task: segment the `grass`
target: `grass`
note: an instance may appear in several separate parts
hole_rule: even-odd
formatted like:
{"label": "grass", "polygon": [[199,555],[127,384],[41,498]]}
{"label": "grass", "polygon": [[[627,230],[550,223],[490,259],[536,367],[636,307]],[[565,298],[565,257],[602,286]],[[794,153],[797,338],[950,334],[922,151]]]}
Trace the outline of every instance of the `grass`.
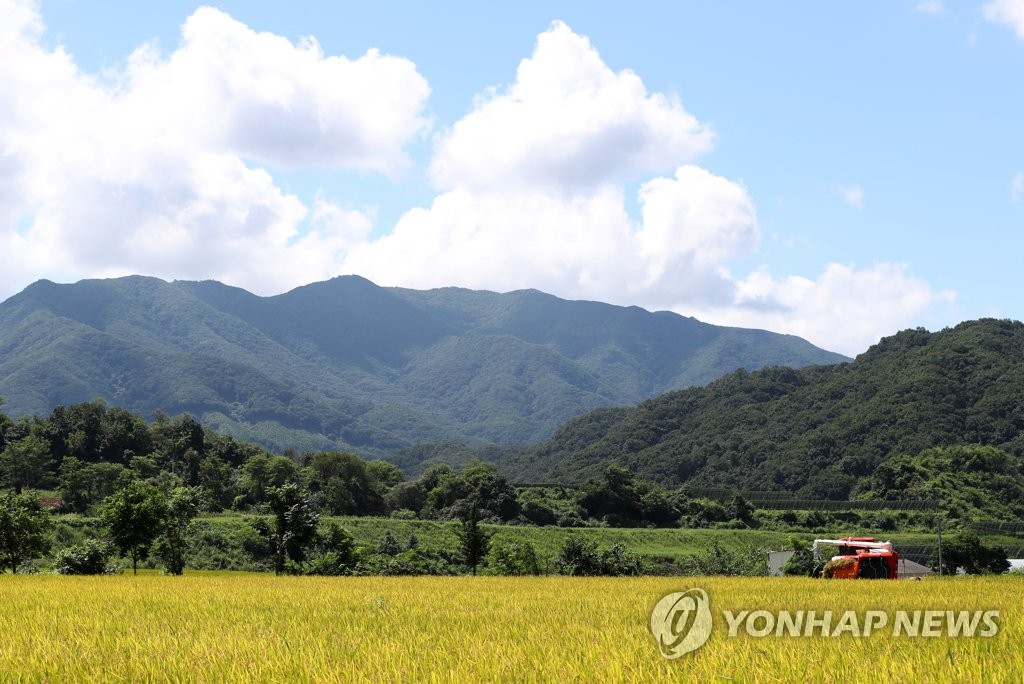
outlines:
{"label": "grass", "polygon": [[[755,547],[773,550],[789,549],[788,539],[793,536],[808,539],[830,535],[805,532],[787,532],[771,530],[757,530],[653,528],[569,528],[502,525],[483,525],[492,535],[492,540],[529,541],[542,558],[554,558],[562,544],[571,536],[580,536],[606,546],[622,542],[629,551],[650,557],[668,558],[677,561],[697,554],[716,542],[731,550]],[[422,548],[429,550],[456,549],[458,543],[455,534],[457,522],[364,517],[329,517],[352,534],[358,545],[377,545],[388,531],[402,543],[415,534]],[[935,534],[874,532],[853,527],[843,534],[870,535],[895,542],[896,546],[930,546],[936,543]],[[227,526],[243,524],[243,516],[229,515],[204,518],[205,523]],[[1011,546],[1020,543],[1011,539]]]}
{"label": "grass", "polygon": [[[928,681],[1017,681],[1024,670],[1024,623],[1018,578],[957,578],[916,582],[859,582],[772,578],[380,578],[311,578],[240,574],[194,573],[180,578],[154,575],[96,577],[0,576],[0,681],[336,681],[340,682],[465,681],[848,681],[853,678]],[[865,638],[727,637],[721,610],[799,610],[999,610],[1000,634],[991,638],[893,638],[882,631]],[[709,643],[674,662],[663,659],[647,628],[651,609],[662,595],[692,587],[707,589],[716,625]]]}

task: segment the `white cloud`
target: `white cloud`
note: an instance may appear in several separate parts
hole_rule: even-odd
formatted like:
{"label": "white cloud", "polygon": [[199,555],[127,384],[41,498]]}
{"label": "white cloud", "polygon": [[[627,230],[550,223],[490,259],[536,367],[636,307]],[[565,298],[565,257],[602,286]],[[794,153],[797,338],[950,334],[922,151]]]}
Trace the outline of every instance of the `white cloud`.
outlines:
{"label": "white cloud", "polygon": [[578,190],[639,175],[667,172],[711,148],[713,137],[710,129],[687,112],[676,98],[659,93],[648,93],[640,77],[629,69],[616,73],[607,66],[585,36],[580,36],[558,21],[538,37],[533,55],[519,64],[514,83],[502,91],[493,90],[477,100],[472,111],[436,139],[437,150],[431,168],[433,179],[443,190],[462,185],[482,189],[513,185]]}
{"label": "white cloud", "polygon": [[339,238],[319,207],[313,216],[299,199],[280,188],[269,171],[254,165],[252,160],[275,166],[316,165],[403,174],[409,163],[403,149],[429,125],[423,114],[429,87],[411,62],[372,51],[355,60],[325,55],[312,38],[295,45],[282,37],[256,32],[216,9],[200,8],[184,23],[181,46],[165,57],[146,46],[133,53],[122,73],[103,81],[80,71],[65,50],[44,47],[42,22],[32,3],[0,0],[0,93],[0,274],[0,287],[6,289],[38,274],[109,275],[138,272],[167,277],[219,277],[265,291],[333,274],[350,239]]}
{"label": "white cloud", "polygon": [[[637,73],[610,70],[587,40],[559,22],[539,36],[534,54],[519,65],[513,84],[480,97],[469,114],[436,137],[431,176],[441,190],[429,205],[407,211],[388,234],[375,236],[373,209],[353,208],[321,195],[308,205],[281,187],[272,173],[279,167],[335,166],[399,175],[409,166],[404,147],[430,126],[424,115],[429,88],[410,61],[371,52],[355,60],[325,55],[312,39],[299,44],[252,30],[216,9],[201,8],[184,23],[181,46],[165,56],[144,45],[111,82],[83,73],[63,50],[44,47],[42,21],[30,2],[0,2],[0,224],[0,289],[9,292],[36,277],[67,279],[140,273],[168,278],[216,278],[265,294],[348,271],[388,284],[421,287],[456,285],[501,290],[535,287],[557,295],[664,309],[738,325],[756,325],[807,336],[820,345],[852,353],[950,300],[896,266],[883,265],[860,271],[832,264],[817,281],[771,276],[765,271],[738,280],[728,272],[731,261],[757,251],[761,236],[753,203],[744,185],[693,165],[694,158],[712,147],[713,135],[674,96],[648,92]],[[624,188],[639,183],[634,204]]]}
{"label": "white cloud", "polygon": [[639,195],[642,219],[637,225],[629,218],[621,189],[608,185],[567,198],[560,193],[546,193],[532,188],[513,191],[478,191],[460,187],[438,196],[430,207],[407,212],[391,234],[352,249],[343,268],[384,283],[421,287],[453,285],[503,290],[537,288],[564,296],[657,306],[689,301],[721,300],[729,298],[732,286],[721,270],[724,259],[754,249],[759,237],[753,205],[742,186],[693,166],[683,166],[670,178],[656,178],[642,185]]}
{"label": "white cloud", "polygon": [[1011,182],[1011,199],[1015,202],[1020,201],[1024,196],[1024,172],[1016,174]]}
{"label": "white cloud", "polygon": [[1024,0],[994,0],[983,6],[983,14],[990,22],[1005,24],[1015,31],[1020,38],[1024,39]]}
{"label": "white cloud", "polygon": [[830,263],[816,280],[798,276],[776,278],[765,270],[756,271],[736,284],[735,297],[729,307],[706,307],[697,316],[719,324],[751,326],[797,335],[830,349],[851,355],[860,353],[883,336],[891,334],[924,317],[946,318],[957,294],[951,291],[935,291],[927,282],[909,275],[904,264],[880,263],[869,268],[858,270],[846,265]]}
{"label": "white cloud", "polygon": [[125,84],[135,113],[158,117],[162,124],[183,127],[191,139],[205,142],[208,146],[274,164],[318,164],[371,169],[392,174],[403,171],[408,163],[402,146],[427,126],[422,110],[430,88],[409,60],[382,55],[374,49],[354,61],[341,56],[326,56],[314,38],[307,38],[296,45],[285,38],[269,33],[257,33],[216,8],[202,7],[189,17],[182,29],[183,44],[166,59],[147,46],[136,51],[130,60]]}
{"label": "white cloud", "polygon": [[858,184],[847,186],[840,186],[839,191],[840,195],[845,203],[854,208],[859,209],[864,209],[864,193],[862,187]]}
{"label": "white cloud", "polygon": [[943,2],[940,0],[923,0],[915,5],[915,11],[923,14],[936,15],[944,14],[945,8]]}

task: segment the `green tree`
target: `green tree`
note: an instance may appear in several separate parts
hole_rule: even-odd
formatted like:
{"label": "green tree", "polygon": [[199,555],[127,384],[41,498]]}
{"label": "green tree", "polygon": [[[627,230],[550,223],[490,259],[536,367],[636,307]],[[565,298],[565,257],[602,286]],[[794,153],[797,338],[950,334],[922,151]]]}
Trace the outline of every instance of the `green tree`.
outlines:
{"label": "green tree", "polygon": [[782,566],[781,571],[783,575],[792,576],[811,576],[817,563],[814,561],[811,543],[797,537],[791,537],[789,541],[793,554]]}
{"label": "green tree", "polygon": [[65,508],[73,512],[84,513],[92,505],[101,501],[125,486],[134,479],[133,472],[119,463],[87,463],[73,456],[67,456],[61,464],[59,480],[59,491]]}
{"label": "green tree", "polygon": [[289,562],[299,565],[304,561],[309,548],[316,539],[320,516],[314,507],[308,492],[295,483],[290,483],[283,486],[269,489],[267,493],[269,506],[274,516],[271,525],[264,520],[255,521],[253,525],[270,546],[274,557],[275,574],[280,575],[288,569]]}
{"label": "green tree", "polygon": [[198,481],[203,490],[205,499],[213,511],[219,511],[230,507],[234,498],[235,492],[233,481],[233,472],[229,464],[216,456],[208,455],[200,463]]}
{"label": "green tree", "polygon": [[477,567],[487,554],[490,542],[490,536],[480,525],[480,513],[478,508],[475,504],[470,506],[466,515],[456,533],[459,540],[461,554],[466,564],[470,566],[472,574],[476,575]]}
{"label": "green tree", "polygon": [[37,501],[28,495],[16,495],[0,496],[0,554],[3,569],[9,569],[14,574],[23,563],[45,554],[49,549],[52,523],[49,514],[41,509]]}
{"label": "green tree", "polygon": [[195,484],[198,474],[199,465],[205,446],[205,433],[200,423],[192,416],[186,413],[169,420],[158,421],[151,429],[155,447],[162,457],[159,465],[177,475],[188,485]]}
{"label": "green tree", "polygon": [[[6,435],[7,432],[13,424],[13,422],[6,413],[0,411],[0,452],[4,449],[5,445]],[[0,396],[0,407],[1,409],[5,400]]]}
{"label": "green tree", "polygon": [[18,439],[7,441],[0,455],[0,484],[13,489],[16,494],[21,494],[25,487],[38,487],[47,475],[50,458],[50,447],[48,442],[38,435],[30,433]]}
{"label": "green tree", "polygon": [[163,564],[168,573],[174,575],[183,575],[188,550],[194,527],[194,520],[200,511],[202,503],[202,493],[200,487],[178,487],[171,492],[167,502],[167,512],[162,533],[156,540],[153,547],[154,554]]}
{"label": "green tree", "polygon": [[250,456],[243,465],[239,485],[242,495],[241,503],[258,504],[263,503],[267,500],[268,490],[275,487],[279,488],[289,483],[295,482],[297,475],[297,468],[293,460],[284,456],[273,456],[264,452],[257,452]]}
{"label": "green tree", "polygon": [[384,503],[378,483],[371,475],[371,471],[379,472],[385,477],[389,476],[378,466],[370,469],[365,461],[355,454],[340,452],[319,452],[306,457],[304,471],[310,490],[323,496],[325,507],[334,515],[366,515],[382,513],[384,509]]}
{"label": "green tree", "polygon": [[405,481],[405,476],[402,470],[397,466],[387,461],[379,460],[369,461],[366,465],[367,472],[374,487],[381,496],[384,496],[391,488],[400,483]]}
{"label": "green tree", "polygon": [[[942,547],[942,569],[945,574],[956,574],[961,567],[966,574],[1000,574],[1009,570],[1010,566],[1005,549],[998,546],[986,546],[972,530],[954,534],[944,539]],[[938,569],[938,548],[932,554],[931,565]]]}
{"label": "green tree", "polygon": [[114,543],[122,553],[128,554],[132,561],[133,574],[137,574],[138,561],[146,558],[153,542],[161,532],[168,512],[168,504],[165,495],[157,488],[151,485],[139,482],[133,482],[109,497],[104,501],[100,513],[101,521],[109,530]]}
{"label": "green tree", "polygon": [[354,538],[343,528],[333,522],[328,522],[319,529],[313,549],[313,554],[305,572],[310,575],[329,575],[334,576],[351,574],[356,564],[358,557],[356,550]]}

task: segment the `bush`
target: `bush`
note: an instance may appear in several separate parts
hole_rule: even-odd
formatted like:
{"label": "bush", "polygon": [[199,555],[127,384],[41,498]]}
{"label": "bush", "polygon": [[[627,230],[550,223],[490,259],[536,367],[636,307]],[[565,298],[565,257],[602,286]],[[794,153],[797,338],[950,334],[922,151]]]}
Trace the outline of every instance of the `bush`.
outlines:
{"label": "bush", "polygon": [[618,543],[601,552],[601,566],[603,575],[618,576],[636,576],[642,574],[642,563],[640,557],[627,551],[624,544]]}
{"label": "bush", "polygon": [[57,553],[55,561],[55,570],[58,574],[67,575],[90,575],[113,574],[120,572],[121,568],[108,562],[112,551],[109,544],[93,539],[88,539],[84,543],[63,549]]}
{"label": "bush", "polygon": [[627,551],[623,543],[616,544],[608,549],[602,549],[594,542],[571,536],[563,545],[555,562],[555,566],[560,574],[575,576],[605,576],[639,575],[642,571],[642,562],[638,556]]}
{"label": "bush", "polygon": [[378,553],[383,555],[394,556],[403,551],[397,540],[393,535],[390,530],[386,530],[377,550]]}
{"label": "bush", "polygon": [[814,570],[815,566],[811,545],[807,542],[798,538],[790,538],[789,542],[794,553],[784,564],[781,569],[782,574],[788,576],[811,576]]}
{"label": "bush", "polygon": [[767,574],[767,553],[762,549],[754,547],[749,547],[739,550],[732,550],[724,547],[716,540],[709,548],[684,562],[684,570],[686,574],[695,575],[752,576],[762,576]]}
{"label": "bush", "polygon": [[506,541],[499,541],[493,544],[488,559],[488,565],[496,574],[505,575],[541,575],[541,567],[534,547],[530,542]]}
{"label": "bush", "polygon": [[549,526],[554,525],[559,521],[553,509],[549,505],[534,501],[527,501],[522,507],[522,517],[532,525],[543,526]]}

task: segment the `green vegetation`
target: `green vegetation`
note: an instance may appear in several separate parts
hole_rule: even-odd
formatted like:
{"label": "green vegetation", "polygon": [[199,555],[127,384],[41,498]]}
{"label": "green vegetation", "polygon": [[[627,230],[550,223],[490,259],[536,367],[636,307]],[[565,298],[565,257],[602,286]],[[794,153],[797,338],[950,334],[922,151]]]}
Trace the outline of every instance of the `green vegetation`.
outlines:
{"label": "green vegetation", "polygon": [[849,364],[792,369],[776,367],[754,372],[738,371],[704,387],[672,392],[631,409],[603,409],[568,422],[546,442],[500,461],[503,472],[516,481],[575,482],[599,475],[609,464],[618,464],[644,480],[667,485],[792,492],[809,499],[884,498],[927,498],[940,500],[949,516],[1000,517],[1024,515],[1022,467],[1024,452],[1024,407],[1019,398],[1024,382],[1024,323],[981,319],[936,333],[911,329],[885,339]]}
{"label": "green vegetation", "polygon": [[[975,523],[1024,517],[1024,418],[1015,393],[1024,379],[1024,324],[981,320],[934,334],[910,330],[885,340],[849,365],[735,373],[706,387],[671,393],[633,409],[603,409],[567,424],[541,446],[500,454],[447,442],[395,452],[410,474],[391,462],[333,450],[276,453],[212,430],[190,415],[157,414],[154,421],[100,400],[57,407],[47,416],[0,417],[0,488],[8,489],[0,535],[8,570],[47,568],[70,574],[107,572],[124,562],[177,574],[193,568],[260,570],[299,574],[447,574],[471,572],[603,574],[678,573],[748,574],[763,566],[764,550],[801,547],[810,536],[842,531],[888,537],[932,533],[938,514],[953,535],[945,566],[997,572],[1019,538],[977,540]],[[930,540],[915,544],[914,559],[938,565]],[[515,486],[507,473],[532,473],[549,484]],[[935,502],[910,510],[888,503],[893,499]],[[772,507],[772,492],[788,491],[788,502]],[[556,483],[568,470],[577,484]],[[53,518],[39,504],[62,515]]]}
{"label": "green vegetation", "polygon": [[344,277],[264,298],[212,281],[167,283],[153,278],[133,277],[61,285],[41,280],[0,305],[0,382],[11,416],[43,415],[55,407],[100,399],[143,415],[190,413],[207,426],[276,451],[355,451],[367,457],[451,438],[466,444],[528,444],[546,437],[565,420],[601,406],[631,404],[669,390],[708,382],[739,367],[752,369],[774,364],[802,365],[846,360],[794,337],[707,325],[681,316],[587,302],[570,302],[532,291],[498,294],[449,288],[424,292],[381,288],[359,277]]}
{"label": "green vegetation", "polygon": [[47,514],[41,510],[37,502],[31,497],[21,494],[0,496],[0,567],[15,574],[23,564],[45,554],[50,547],[49,530],[52,524]]}

